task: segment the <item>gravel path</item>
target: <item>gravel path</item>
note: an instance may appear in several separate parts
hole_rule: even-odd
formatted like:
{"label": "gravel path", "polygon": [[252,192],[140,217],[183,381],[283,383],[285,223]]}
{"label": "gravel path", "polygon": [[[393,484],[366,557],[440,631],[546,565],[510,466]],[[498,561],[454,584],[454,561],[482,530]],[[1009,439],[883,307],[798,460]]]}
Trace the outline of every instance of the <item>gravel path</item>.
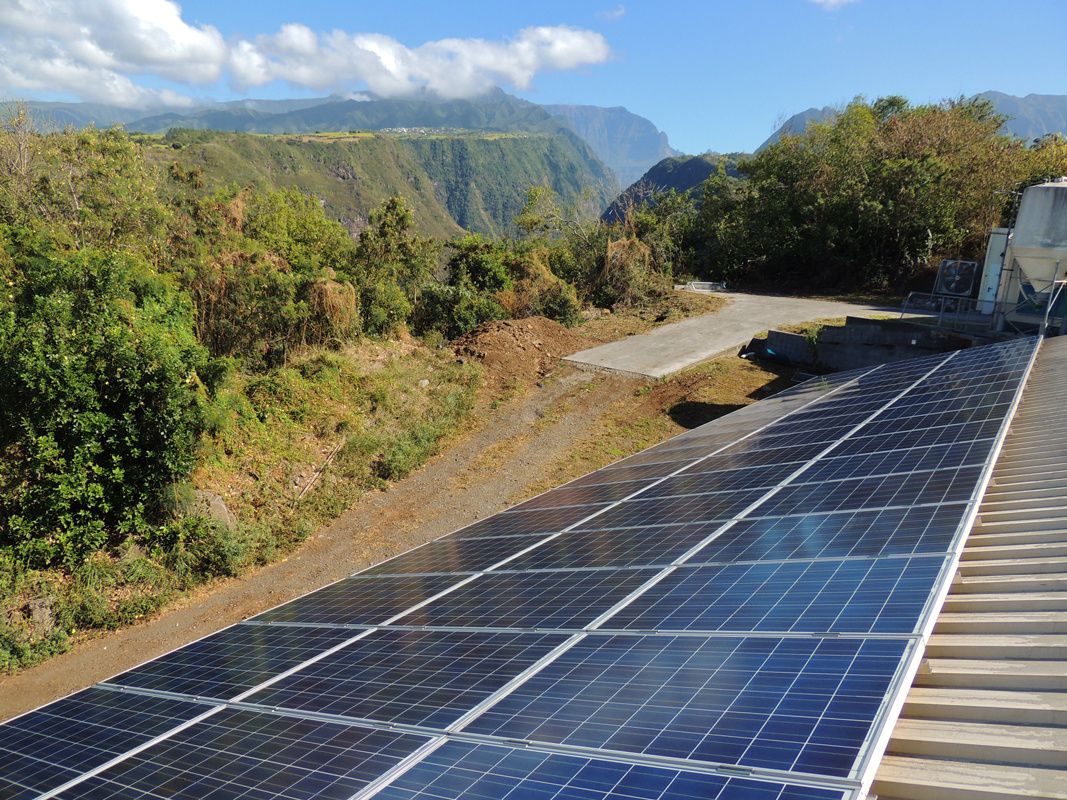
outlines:
{"label": "gravel path", "polygon": [[654,378],[662,377],[742,346],[758,333],[777,326],[795,324],[817,319],[892,311],[878,306],[789,297],[727,293],[722,295],[730,301],[725,307],[715,313],[693,318],[657,328],[647,333],[626,338],[574,353],[565,359],[577,365]]}

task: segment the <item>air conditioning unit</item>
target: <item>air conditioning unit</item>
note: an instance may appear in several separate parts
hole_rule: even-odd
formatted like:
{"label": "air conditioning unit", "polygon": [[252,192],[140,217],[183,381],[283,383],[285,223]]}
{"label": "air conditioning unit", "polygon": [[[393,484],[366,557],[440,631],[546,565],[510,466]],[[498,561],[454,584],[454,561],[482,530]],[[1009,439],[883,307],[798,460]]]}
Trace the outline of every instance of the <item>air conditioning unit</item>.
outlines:
{"label": "air conditioning unit", "polygon": [[941,263],[935,287],[935,293],[957,297],[968,297],[972,295],[979,274],[977,262],[945,259]]}

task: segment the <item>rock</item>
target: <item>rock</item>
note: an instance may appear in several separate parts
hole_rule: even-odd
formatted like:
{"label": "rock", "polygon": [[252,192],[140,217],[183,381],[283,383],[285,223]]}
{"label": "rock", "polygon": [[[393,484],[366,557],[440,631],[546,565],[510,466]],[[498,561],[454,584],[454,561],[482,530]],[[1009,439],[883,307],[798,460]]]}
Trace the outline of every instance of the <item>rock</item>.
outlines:
{"label": "rock", "polygon": [[212,492],[204,490],[196,490],[191,509],[192,514],[204,516],[221,524],[230,531],[237,525],[237,520],[229,509],[222,497]]}
{"label": "rock", "polygon": [[50,598],[33,598],[28,604],[25,610],[32,626],[35,630],[44,632],[52,630],[54,625]]}
{"label": "rock", "polygon": [[423,379],[418,382],[418,386],[421,388],[426,388],[430,385],[430,381],[427,379]]}

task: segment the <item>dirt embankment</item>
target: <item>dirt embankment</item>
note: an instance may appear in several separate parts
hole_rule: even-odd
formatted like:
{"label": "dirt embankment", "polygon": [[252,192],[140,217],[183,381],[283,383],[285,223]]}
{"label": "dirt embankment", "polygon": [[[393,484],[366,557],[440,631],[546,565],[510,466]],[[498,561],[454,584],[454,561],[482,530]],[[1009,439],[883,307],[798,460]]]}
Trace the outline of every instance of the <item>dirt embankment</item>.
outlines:
{"label": "dirt embankment", "polygon": [[495,397],[501,392],[512,391],[539,381],[555,368],[560,357],[571,354],[587,346],[587,340],[559,323],[543,317],[534,317],[526,319],[488,322],[454,342],[452,346],[459,357],[477,359],[486,369],[485,394]]}

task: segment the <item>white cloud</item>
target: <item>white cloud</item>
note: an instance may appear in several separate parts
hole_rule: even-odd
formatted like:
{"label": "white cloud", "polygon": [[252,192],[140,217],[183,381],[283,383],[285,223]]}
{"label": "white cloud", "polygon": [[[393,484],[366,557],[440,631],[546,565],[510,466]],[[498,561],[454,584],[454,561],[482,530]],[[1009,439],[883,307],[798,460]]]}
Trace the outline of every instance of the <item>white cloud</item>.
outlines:
{"label": "white cloud", "polygon": [[316,32],[301,24],[290,22],[272,34],[226,40],[213,26],[186,23],[176,2],[165,0],[0,0],[0,92],[47,91],[69,93],[85,99],[131,106],[188,104],[192,100],[179,92],[148,88],[137,83],[140,76],[149,76],[192,88],[225,80],[242,91],[278,80],[311,90],[346,90],[364,88],[387,97],[425,90],[450,98],[474,96],[499,84],[526,89],[538,73],[548,70],[569,70],[606,61],[612,53],[600,33],[563,26],[525,28],[509,40],[443,39],[411,47],[380,33]]}
{"label": "white cloud", "polygon": [[809,0],[809,2],[813,3],[827,10],[834,10],[842,6],[858,2],[860,0]]}
{"label": "white cloud", "polygon": [[600,18],[609,21],[614,21],[622,18],[626,13],[626,9],[624,5],[620,4],[613,8],[600,11],[596,14]]}

